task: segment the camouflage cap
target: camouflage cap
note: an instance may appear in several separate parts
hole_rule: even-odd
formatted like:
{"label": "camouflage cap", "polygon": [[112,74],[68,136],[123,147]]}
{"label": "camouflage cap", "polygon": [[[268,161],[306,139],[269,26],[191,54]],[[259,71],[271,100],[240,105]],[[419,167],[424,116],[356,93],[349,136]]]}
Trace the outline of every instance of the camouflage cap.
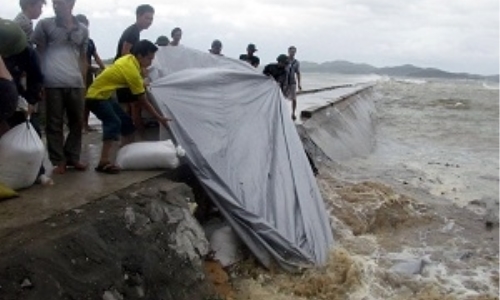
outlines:
{"label": "camouflage cap", "polygon": [[28,45],[28,43],[26,35],[20,27],[19,25],[12,21],[0,19],[0,56],[4,57],[8,57],[19,53],[23,51]]}
{"label": "camouflage cap", "polygon": [[163,35],[158,37],[155,44],[159,46],[166,46],[168,45],[170,41],[169,41],[168,37],[167,37]]}

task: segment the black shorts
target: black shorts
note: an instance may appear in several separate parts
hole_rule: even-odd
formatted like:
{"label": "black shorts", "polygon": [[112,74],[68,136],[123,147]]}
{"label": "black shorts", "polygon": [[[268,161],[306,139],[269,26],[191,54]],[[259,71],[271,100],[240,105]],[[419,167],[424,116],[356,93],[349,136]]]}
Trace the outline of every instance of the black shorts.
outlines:
{"label": "black shorts", "polygon": [[4,78],[0,78],[0,122],[5,121],[13,115],[17,107],[18,99],[18,94],[17,89],[13,81],[8,80]]}
{"label": "black shorts", "polygon": [[130,103],[134,102],[138,100],[138,96],[137,95],[133,95],[130,89],[126,88],[119,88],[121,89],[117,89],[116,92],[117,99],[119,103]]}

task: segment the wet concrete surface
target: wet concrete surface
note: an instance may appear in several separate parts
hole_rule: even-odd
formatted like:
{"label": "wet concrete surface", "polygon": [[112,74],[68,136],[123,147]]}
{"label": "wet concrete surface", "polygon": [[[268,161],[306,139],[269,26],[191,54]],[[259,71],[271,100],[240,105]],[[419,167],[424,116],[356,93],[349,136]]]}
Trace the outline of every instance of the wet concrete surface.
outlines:
{"label": "wet concrete surface", "polygon": [[[27,189],[19,191],[20,197],[0,202],[0,238],[21,227],[45,220],[53,216],[78,207],[101,198],[136,183],[144,181],[164,173],[160,170],[148,171],[123,171],[119,174],[113,175],[103,174],[95,172],[94,168],[97,164],[99,158],[101,146],[101,133],[97,131],[84,134],[81,161],[89,163],[88,171],[81,172],[69,169],[64,175],[53,175],[54,185],[50,186],[44,186],[36,184]],[[152,140],[158,136],[158,128],[147,129],[142,137],[146,140]]]}

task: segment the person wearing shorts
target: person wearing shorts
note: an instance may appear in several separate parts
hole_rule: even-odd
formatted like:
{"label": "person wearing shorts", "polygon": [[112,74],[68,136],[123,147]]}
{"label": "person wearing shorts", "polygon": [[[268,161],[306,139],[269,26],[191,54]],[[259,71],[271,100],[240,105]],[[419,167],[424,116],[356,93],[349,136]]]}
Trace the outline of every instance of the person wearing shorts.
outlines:
{"label": "person wearing shorts", "polygon": [[286,93],[287,98],[292,101],[292,119],[296,121],[296,116],[295,114],[296,110],[297,88],[302,91],[301,82],[300,63],[296,58],[295,60],[295,55],[297,50],[295,46],[290,46],[288,50],[288,83]]}
{"label": "person wearing shorts", "polygon": [[146,96],[145,83],[141,74],[141,68],[146,68],[150,66],[153,59],[158,48],[151,42],[147,40],[142,40],[135,44],[131,50],[131,54],[126,55],[116,60],[114,64],[108,67],[97,77],[89,88],[86,95],[86,104],[90,111],[102,122],[103,136],[102,134],[103,145],[100,160],[95,170],[98,172],[110,174],[116,174],[120,172],[120,168],[110,161],[111,151],[115,142],[119,141],[122,136],[122,146],[131,142],[135,128],[134,124],[131,118],[112,97],[113,92],[120,88],[128,88],[136,103],[141,106],[157,119],[161,123],[166,126],[169,119],[164,117],[151,105]]}

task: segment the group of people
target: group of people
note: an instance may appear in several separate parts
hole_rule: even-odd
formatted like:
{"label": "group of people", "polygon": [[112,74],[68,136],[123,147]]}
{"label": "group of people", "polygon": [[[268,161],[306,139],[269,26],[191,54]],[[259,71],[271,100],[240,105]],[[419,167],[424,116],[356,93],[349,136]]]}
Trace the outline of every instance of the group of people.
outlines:
{"label": "group of people", "polygon": [[[120,172],[120,168],[111,162],[112,151],[115,142],[128,143],[133,141],[133,132],[142,126],[141,110],[146,110],[161,124],[166,126],[169,120],[153,107],[147,97],[147,71],[159,46],[178,46],[182,37],[182,29],[174,28],[171,33],[171,40],[165,36],[160,36],[155,43],[140,38],[141,32],[151,26],[155,11],[152,6],[145,4],[137,7],[135,23],[126,28],[119,39],[113,64],[105,66],[98,54],[95,44],[89,37],[89,20],[83,15],[73,16],[74,0],[52,0],[55,17],[42,19],[33,27],[33,21],[40,17],[45,0],[20,0],[21,11],[13,21],[0,19],[0,93],[2,97],[0,104],[0,136],[10,128],[29,119],[40,135],[39,110],[43,112],[49,158],[54,166],[53,173],[63,174],[69,169],[85,171],[89,166],[80,160],[83,132],[88,129],[88,116],[90,111],[102,121],[103,143],[100,160],[95,170],[102,173],[115,174]],[[295,47],[290,47],[288,55],[279,55],[277,64],[270,64],[264,68],[264,74],[274,77],[286,96],[293,101],[292,119],[295,119],[296,89],[301,89],[299,63],[294,57],[296,52]],[[253,54],[258,50],[251,43],[240,58],[257,68],[261,60]],[[222,55],[222,42],[214,39],[209,52],[215,55]],[[99,75],[94,78],[96,71],[92,66],[92,58],[98,64]],[[41,167],[39,178],[40,182],[48,182]],[[21,101],[28,102],[23,111],[16,111]],[[45,106],[43,110],[37,107],[42,100]],[[114,94],[119,102],[111,100]],[[64,130],[66,124],[68,131],[66,135]]]}

